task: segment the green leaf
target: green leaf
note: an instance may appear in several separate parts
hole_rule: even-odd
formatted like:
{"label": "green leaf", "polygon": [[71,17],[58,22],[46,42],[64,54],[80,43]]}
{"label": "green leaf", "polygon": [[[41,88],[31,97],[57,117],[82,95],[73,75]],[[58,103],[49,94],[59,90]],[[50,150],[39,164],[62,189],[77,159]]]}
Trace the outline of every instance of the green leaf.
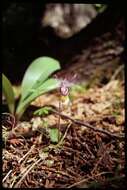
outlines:
{"label": "green leaf", "polygon": [[22,101],[20,101],[18,106],[16,112],[17,117],[20,118],[26,109],[30,104],[32,101],[36,99],[36,98],[44,93],[48,92],[55,89],[59,87],[60,83],[61,82],[55,79],[51,78],[47,80],[30,94],[29,96]]}
{"label": "green leaf", "polygon": [[36,59],[31,63],[31,64],[26,71],[22,82],[21,97],[22,100],[30,94],[32,89],[37,89],[52,73],[61,68],[58,61],[52,58],[48,57],[41,57]]}
{"label": "green leaf", "polygon": [[35,115],[43,116],[49,114],[49,111],[53,109],[52,108],[47,106],[46,106],[42,108],[40,108],[34,112],[34,116]]}
{"label": "green leaf", "polygon": [[49,134],[51,142],[53,143],[57,143],[58,141],[59,132],[58,128],[50,128],[49,130]]}
{"label": "green leaf", "polygon": [[2,75],[2,89],[8,104],[9,110],[12,114],[14,114],[15,108],[15,100],[14,93],[11,82],[9,81],[7,77],[3,74]]}
{"label": "green leaf", "polygon": [[98,11],[96,12],[103,13],[101,12],[105,11],[105,8],[106,10],[108,5],[104,4],[96,4],[94,5],[96,10]]}

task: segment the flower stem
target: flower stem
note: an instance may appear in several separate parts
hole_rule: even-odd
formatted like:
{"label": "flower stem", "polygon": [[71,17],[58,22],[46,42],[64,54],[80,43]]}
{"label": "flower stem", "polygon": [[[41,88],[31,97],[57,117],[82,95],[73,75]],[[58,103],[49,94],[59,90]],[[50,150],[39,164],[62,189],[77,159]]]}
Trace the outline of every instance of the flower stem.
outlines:
{"label": "flower stem", "polygon": [[[62,116],[58,115],[58,143],[60,139],[60,117]],[[59,97],[59,105],[58,112],[61,113],[61,94]]]}

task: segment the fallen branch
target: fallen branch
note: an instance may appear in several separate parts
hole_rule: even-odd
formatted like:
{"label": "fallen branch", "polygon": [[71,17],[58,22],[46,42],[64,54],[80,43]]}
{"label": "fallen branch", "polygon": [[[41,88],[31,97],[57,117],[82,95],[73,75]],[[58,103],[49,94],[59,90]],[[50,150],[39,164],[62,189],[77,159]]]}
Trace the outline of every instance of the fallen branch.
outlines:
{"label": "fallen branch", "polygon": [[121,136],[114,134],[113,134],[108,131],[101,129],[96,128],[91,125],[88,123],[82,121],[76,120],[72,118],[71,117],[58,112],[59,111],[53,110],[50,111],[55,112],[53,113],[57,114],[64,118],[71,120],[73,123],[84,126],[93,130],[97,132],[99,132],[107,135],[113,138],[115,138],[119,139],[124,140],[124,136],[121,135]]}

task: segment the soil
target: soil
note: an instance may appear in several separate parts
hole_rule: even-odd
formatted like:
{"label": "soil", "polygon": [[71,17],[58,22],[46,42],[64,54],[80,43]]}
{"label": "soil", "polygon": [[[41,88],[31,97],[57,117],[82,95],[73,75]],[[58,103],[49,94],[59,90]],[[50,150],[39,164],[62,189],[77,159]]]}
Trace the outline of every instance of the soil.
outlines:
{"label": "soil", "polygon": [[[57,92],[39,97],[33,104],[40,107],[41,106],[49,105],[54,108],[55,112],[51,112],[46,116],[38,117],[40,116],[32,116],[29,122],[23,121],[17,124],[16,127],[11,130],[12,135],[7,139],[4,140],[3,155],[3,186],[13,188],[19,187],[24,188],[41,187],[50,188],[85,187],[94,186],[92,187],[100,186],[104,188],[115,186],[119,187],[124,186],[124,163],[125,165],[124,143],[124,82],[119,79],[111,81],[102,87],[95,86],[88,89],[74,89],[70,90],[71,100],[71,104],[70,109],[65,106],[61,113],[60,124],[60,129],[63,139],[62,143],[54,144],[50,140],[49,136],[45,131],[44,121],[48,123],[48,128],[57,127],[58,125],[58,121],[59,117],[57,107],[59,95]],[[118,178],[121,178],[120,182],[118,184]],[[104,131],[110,132],[106,135]],[[83,121],[84,125],[79,122]],[[89,125],[94,128],[89,128]]]}

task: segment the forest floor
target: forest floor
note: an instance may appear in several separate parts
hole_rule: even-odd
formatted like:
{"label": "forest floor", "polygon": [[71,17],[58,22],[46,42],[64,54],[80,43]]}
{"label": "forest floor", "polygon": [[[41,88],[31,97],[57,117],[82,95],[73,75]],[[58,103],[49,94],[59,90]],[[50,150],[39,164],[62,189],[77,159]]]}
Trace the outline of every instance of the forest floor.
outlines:
{"label": "forest floor", "polygon": [[[32,115],[30,121],[23,121],[17,124],[17,125],[14,129],[15,135],[5,141],[3,149],[3,186],[13,188],[19,187],[24,188],[40,187],[51,188],[60,188],[83,187],[87,188],[92,187],[94,188],[99,187],[103,188],[114,187],[124,187],[124,179],[125,175],[124,170],[125,161],[124,140],[125,109],[124,106],[124,81],[116,76],[116,79],[110,80],[107,84],[90,86],[78,85],[74,85],[70,90],[70,104],[64,106],[60,113],[58,109],[59,99],[59,93],[56,91],[43,95],[36,100],[33,104],[39,107],[48,106],[52,107],[54,109],[49,111],[46,115],[38,116]],[[46,129],[54,127],[60,127],[60,139],[59,143],[53,144]],[[60,120],[60,126],[58,123]]]}
{"label": "forest floor", "polygon": [[[110,32],[98,39],[92,41],[88,48],[86,48],[82,55],[76,56],[72,60],[73,64],[68,63],[67,68],[59,73],[60,77],[64,75],[66,79],[66,72],[73,75],[78,74],[80,82],[73,85],[69,91],[69,99],[61,97],[59,91],[54,91],[43,95],[36,99],[29,108],[23,120],[17,123],[14,128],[9,127],[12,117],[8,115],[2,115],[5,117],[2,121],[3,149],[2,155],[3,165],[3,187],[12,188],[69,188],[73,187],[86,188],[92,187],[93,188],[100,187],[104,189],[113,187],[118,188],[124,187],[125,183],[125,174],[124,167],[125,163],[124,134],[125,117],[124,94],[124,70],[123,63],[120,59],[120,55],[123,51],[121,39],[122,36],[118,29],[119,38],[115,35],[114,31]],[[45,106],[51,107],[49,110],[44,109],[41,116],[32,113]],[[56,140],[56,130],[59,127],[58,143],[54,143]],[[18,88],[16,88],[16,93],[18,96]],[[55,132],[51,134],[53,128]],[[61,109],[58,108],[61,104]]]}

